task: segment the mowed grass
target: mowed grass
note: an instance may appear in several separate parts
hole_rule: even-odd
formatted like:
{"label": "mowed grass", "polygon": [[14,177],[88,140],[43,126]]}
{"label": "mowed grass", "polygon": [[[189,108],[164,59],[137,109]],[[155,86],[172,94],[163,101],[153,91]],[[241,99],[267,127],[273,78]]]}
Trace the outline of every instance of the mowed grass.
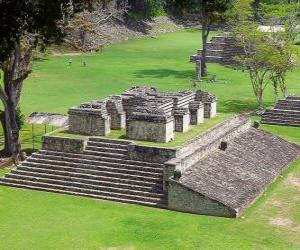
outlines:
{"label": "mowed grass", "polygon": [[[138,40],[133,40],[106,48],[103,53],[94,53],[76,56],[51,56],[33,64],[33,72],[25,83],[21,101],[21,109],[27,115],[33,112],[53,112],[66,114],[69,108],[83,102],[100,99],[112,94],[118,94],[132,86],[154,86],[163,91],[171,91],[192,88],[190,81],[195,77],[195,65],[189,62],[189,58],[201,45],[199,30],[187,30],[159,36],[157,39],[149,38]],[[209,64],[208,68],[211,75],[215,74],[220,81],[213,83],[202,82],[197,88],[208,90],[217,95],[219,99],[218,108],[218,113],[236,113],[255,109],[256,104],[249,78],[246,72],[230,69],[217,64]],[[293,72],[289,73],[287,81],[289,93],[300,94],[300,67],[297,67]],[[271,106],[273,102],[273,90],[271,85],[266,88],[265,97],[267,106]],[[28,143],[31,139],[30,126],[25,126],[23,136],[24,144],[23,148],[27,149]],[[87,67],[81,67],[81,60],[87,61]],[[68,66],[69,59],[72,59],[72,66]],[[2,141],[0,128],[0,149]],[[211,35],[217,34],[214,31]]]}
{"label": "mowed grass", "polygon": [[[0,186],[0,249],[133,249],[300,249],[300,196],[299,192],[300,170],[300,159],[290,166],[283,176],[270,186],[265,193],[241,218],[231,219],[189,214],[134,205],[130,205],[63,195],[4,187]],[[194,65],[188,62],[189,57],[200,47],[200,34],[196,31],[184,31],[161,36],[157,39],[146,39],[131,41],[108,48],[101,54],[96,53],[84,56],[88,67],[80,67],[80,61],[83,56],[74,56],[72,67],[66,66],[70,56],[50,57],[34,65],[34,72],[26,82],[22,99],[22,109],[27,114],[34,111],[59,112],[66,113],[68,108],[81,102],[104,97],[109,94],[117,94],[133,85],[153,85],[164,91],[191,88],[189,81],[194,76]],[[216,74],[218,78],[229,83],[203,84],[201,88],[212,91],[219,97],[219,112],[227,115],[232,113],[251,110],[255,107],[255,102],[246,72],[237,71],[211,63],[209,70],[211,74]],[[262,128],[300,145],[299,128],[267,126]],[[300,94],[300,71],[298,67],[288,76],[289,92]],[[31,139],[30,126],[25,126],[22,136],[25,147],[31,147]],[[269,87],[266,92],[267,105],[273,105],[273,89]],[[0,175],[5,174],[5,170],[0,170]],[[41,135],[43,129],[42,125],[39,129]]]}
{"label": "mowed grass", "polygon": [[175,249],[299,249],[300,245],[299,231],[300,219],[299,213],[300,205],[299,187],[295,181],[300,179],[300,161],[296,161],[278,181],[272,184],[265,193],[241,218],[233,219],[187,214],[173,211],[163,210],[134,205],[121,204],[84,198],[4,187],[0,187],[0,249],[39,249]]}

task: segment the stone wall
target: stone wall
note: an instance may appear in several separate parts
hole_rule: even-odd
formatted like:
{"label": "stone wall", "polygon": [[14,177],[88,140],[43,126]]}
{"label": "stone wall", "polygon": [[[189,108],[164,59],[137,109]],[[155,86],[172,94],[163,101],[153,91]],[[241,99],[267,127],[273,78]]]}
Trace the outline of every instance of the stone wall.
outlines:
{"label": "stone wall", "polygon": [[160,142],[166,143],[174,139],[174,121],[173,119],[166,122],[162,121],[163,122],[155,122],[139,120],[127,120],[127,135],[128,139],[149,141]]}
{"label": "stone wall", "polygon": [[138,145],[134,144],[130,144],[128,147],[128,154],[130,159],[133,160],[151,162],[160,163],[164,163],[172,158],[176,157],[177,155],[177,149],[168,148],[164,148],[147,146]]}
{"label": "stone wall", "polygon": [[44,135],[42,138],[42,149],[45,150],[56,151],[72,153],[82,153],[85,148],[88,139],[79,139],[69,138],[59,137],[48,135]]}
{"label": "stone wall", "polygon": [[228,217],[234,217],[238,216],[237,212],[219,202],[208,198],[185,187],[173,180],[169,181],[168,196],[168,208],[179,211],[201,214],[217,216]]}

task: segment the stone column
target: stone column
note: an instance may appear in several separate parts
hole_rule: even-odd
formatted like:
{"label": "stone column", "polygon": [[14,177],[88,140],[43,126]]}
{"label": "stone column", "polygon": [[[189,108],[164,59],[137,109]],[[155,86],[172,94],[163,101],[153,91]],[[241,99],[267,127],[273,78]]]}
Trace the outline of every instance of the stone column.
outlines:
{"label": "stone column", "polygon": [[195,61],[196,65],[196,78],[197,80],[201,80],[201,60],[197,60]]}
{"label": "stone column", "polygon": [[204,106],[202,102],[198,101],[194,101],[189,104],[190,116],[190,124],[193,125],[198,125],[204,122]]}
{"label": "stone column", "polygon": [[176,108],[173,113],[175,121],[175,131],[180,132],[185,132],[189,130],[190,120],[190,112],[188,108]]}

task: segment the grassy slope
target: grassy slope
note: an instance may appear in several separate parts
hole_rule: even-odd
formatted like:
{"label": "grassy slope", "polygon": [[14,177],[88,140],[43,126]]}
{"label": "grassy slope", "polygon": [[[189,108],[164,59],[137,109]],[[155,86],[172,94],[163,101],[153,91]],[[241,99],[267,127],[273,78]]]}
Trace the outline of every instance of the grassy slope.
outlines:
{"label": "grassy slope", "polygon": [[[300,161],[296,161],[282,177],[268,189],[265,196],[258,200],[246,213],[244,217],[237,220],[187,214],[132,205],[125,205],[76,197],[0,187],[0,249],[98,249],[112,247],[119,249],[219,249],[299,249],[300,199],[299,193]],[[146,39],[113,46],[102,54],[94,54],[86,56],[88,67],[80,68],[80,57],[73,57],[73,67],[66,67],[67,57],[52,57],[35,65],[35,71],[26,84],[24,94],[22,98],[23,110],[27,113],[34,111],[66,112],[68,107],[93,98],[97,99],[106,95],[118,93],[130,86],[152,84],[163,90],[181,89],[190,87],[188,80],[192,78],[194,66],[188,63],[188,58],[198,47],[199,33],[187,31],[166,35],[154,40]],[[209,70],[220,78],[228,80],[230,84],[204,84],[203,88],[213,91],[219,98],[219,111],[228,113],[252,109],[255,105],[255,100],[252,95],[247,75],[242,72],[233,71],[217,65],[210,65]],[[268,130],[300,144],[299,129],[285,127],[263,126]],[[299,93],[299,68],[289,75],[290,91]],[[272,103],[272,90],[268,89],[266,96],[268,103]],[[30,145],[28,126],[26,134],[27,144]]]}

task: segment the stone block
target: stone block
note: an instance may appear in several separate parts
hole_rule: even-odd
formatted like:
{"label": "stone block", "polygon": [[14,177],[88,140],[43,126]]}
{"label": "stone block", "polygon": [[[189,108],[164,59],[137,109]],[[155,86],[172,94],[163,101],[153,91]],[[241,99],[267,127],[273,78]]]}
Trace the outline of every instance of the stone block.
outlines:
{"label": "stone block", "polygon": [[110,117],[106,115],[101,114],[101,112],[95,111],[80,111],[70,110],[69,113],[69,130],[71,133],[75,133],[87,135],[98,136],[104,136],[110,133]]}

